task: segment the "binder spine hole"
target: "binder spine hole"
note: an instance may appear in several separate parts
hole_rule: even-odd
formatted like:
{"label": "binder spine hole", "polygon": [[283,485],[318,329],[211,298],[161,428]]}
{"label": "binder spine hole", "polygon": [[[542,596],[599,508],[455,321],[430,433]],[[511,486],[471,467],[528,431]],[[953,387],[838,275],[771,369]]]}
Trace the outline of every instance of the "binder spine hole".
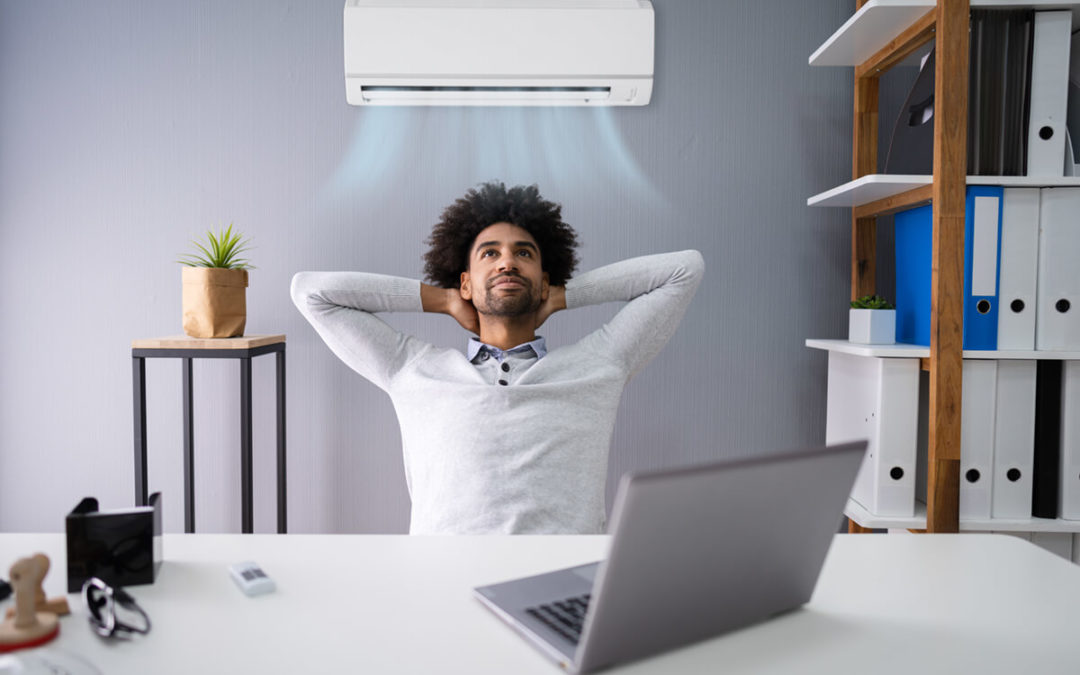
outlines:
{"label": "binder spine hole", "polygon": [[969,469],[965,474],[966,480],[970,483],[977,483],[981,476],[980,472],[976,469]]}
{"label": "binder spine hole", "polygon": [[1007,470],[1006,477],[1010,482],[1014,482],[1018,481],[1021,477],[1021,471],[1015,468]]}
{"label": "binder spine hole", "polygon": [[1025,307],[1025,303],[1020,299],[1014,299],[1010,305],[1010,309],[1015,313],[1021,313]]}
{"label": "binder spine hole", "polygon": [[1068,300],[1063,298],[1058,300],[1055,304],[1055,309],[1061,313],[1065,313],[1069,311],[1071,304]]}
{"label": "binder spine hole", "polygon": [[890,477],[894,480],[898,480],[902,479],[904,475],[904,470],[900,467],[892,467],[890,471]]}
{"label": "binder spine hole", "polygon": [[990,301],[984,299],[977,302],[976,308],[980,314],[986,314],[990,311],[991,307]]}
{"label": "binder spine hole", "polygon": [[1039,137],[1044,140],[1048,140],[1052,138],[1054,131],[1051,126],[1047,125],[1040,128],[1039,133]]}

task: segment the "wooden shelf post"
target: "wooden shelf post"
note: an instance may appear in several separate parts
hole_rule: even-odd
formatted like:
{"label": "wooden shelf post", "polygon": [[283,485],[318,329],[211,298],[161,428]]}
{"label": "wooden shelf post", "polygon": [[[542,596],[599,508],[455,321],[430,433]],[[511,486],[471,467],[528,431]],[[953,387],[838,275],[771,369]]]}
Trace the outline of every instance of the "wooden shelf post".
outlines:
{"label": "wooden shelf post", "polygon": [[938,0],[936,27],[936,60],[934,112],[932,286],[929,385],[927,532],[958,532],[961,430],[964,241],[965,219],[969,21],[969,0]]}
{"label": "wooden shelf post", "polygon": [[[853,179],[877,172],[877,155],[879,104],[879,72],[875,70],[869,73],[856,72],[854,82],[853,134],[852,153]],[[852,226],[851,243],[851,300],[876,292],[876,217],[858,217],[853,211],[851,219]],[[857,0],[856,9],[860,9],[867,0]]]}
{"label": "wooden shelf post", "polygon": [[[878,74],[856,76],[854,86],[853,179],[877,172],[877,152],[879,83]],[[851,300],[875,293],[876,279],[876,216],[860,217],[853,210],[851,219],[852,225]]]}
{"label": "wooden shelf post", "polygon": [[[879,87],[878,73],[876,71],[868,75],[855,73],[854,84],[853,135],[852,150],[852,179],[877,172],[878,111]],[[851,300],[875,293],[876,279],[876,220],[874,216],[858,217],[853,210],[851,217]],[[848,533],[867,533],[872,531],[848,519]],[[868,0],[857,0],[856,9],[860,8]]]}

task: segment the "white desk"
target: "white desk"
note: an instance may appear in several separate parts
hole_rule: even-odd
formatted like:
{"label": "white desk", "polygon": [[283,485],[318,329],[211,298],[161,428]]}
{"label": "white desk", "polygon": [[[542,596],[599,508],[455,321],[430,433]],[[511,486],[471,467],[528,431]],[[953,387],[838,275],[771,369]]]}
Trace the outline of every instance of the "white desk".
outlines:
{"label": "white desk", "polygon": [[[61,635],[52,647],[81,654],[107,674],[185,673],[533,673],[551,675],[562,672],[470,596],[473,586],[599,559],[606,553],[607,537],[432,537],[317,535],[165,535],[165,561],[156,584],[129,588],[154,621],[152,634],[119,644],[105,643],[91,633],[78,595],[69,596],[75,613],[61,621]],[[948,672],[1022,674],[1080,673],[1080,568],[1026,542],[1001,535],[837,535],[811,603],[774,621],[624,667],[626,673],[889,673]],[[45,588],[50,596],[64,593],[65,551],[63,534],[0,534],[0,569],[4,574],[15,558],[42,550],[54,561]],[[227,575],[226,564],[246,559],[256,560],[278,583],[277,593],[252,599],[242,595]]]}

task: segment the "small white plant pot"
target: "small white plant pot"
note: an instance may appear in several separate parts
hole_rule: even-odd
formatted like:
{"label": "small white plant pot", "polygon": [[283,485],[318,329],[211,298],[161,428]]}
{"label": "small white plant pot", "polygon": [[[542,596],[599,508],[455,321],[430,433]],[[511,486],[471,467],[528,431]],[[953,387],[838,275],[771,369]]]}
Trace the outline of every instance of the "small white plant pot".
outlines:
{"label": "small white plant pot", "polygon": [[849,313],[849,341],[853,343],[866,344],[895,344],[895,327],[896,323],[895,310],[875,309],[860,309],[850,308]]}

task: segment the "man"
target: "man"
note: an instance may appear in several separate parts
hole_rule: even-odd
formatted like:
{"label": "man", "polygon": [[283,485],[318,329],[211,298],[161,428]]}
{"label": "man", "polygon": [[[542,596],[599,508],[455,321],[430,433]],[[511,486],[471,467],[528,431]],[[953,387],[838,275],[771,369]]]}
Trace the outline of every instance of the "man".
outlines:
{"label": "man", "polygon": [[[576,264],[576,234],[561,218],[561,206],[542,199],[536,186],[507,188],[496,181],[473,189],[445,210],[430,239],[424,273],[433,286],[404,278],[352,272],[300,272],[292,280],[292,300],[341,360],[390,395],[400,422],[407,482],[412,502],[410,533],[599,533],[604,532],[606,468],[616,413],[625,383],[663,347],[682,317],[703,274],[704,262],[696,250],[626,260],[571,278]],[[535,330],[555,311],[612,301],[628,301],[610,322],[575,344],[549,352]],[[437,347],[393,329],[374,315],[390,311],[446,312],[479,337],[470,339],[467,353]]]}

